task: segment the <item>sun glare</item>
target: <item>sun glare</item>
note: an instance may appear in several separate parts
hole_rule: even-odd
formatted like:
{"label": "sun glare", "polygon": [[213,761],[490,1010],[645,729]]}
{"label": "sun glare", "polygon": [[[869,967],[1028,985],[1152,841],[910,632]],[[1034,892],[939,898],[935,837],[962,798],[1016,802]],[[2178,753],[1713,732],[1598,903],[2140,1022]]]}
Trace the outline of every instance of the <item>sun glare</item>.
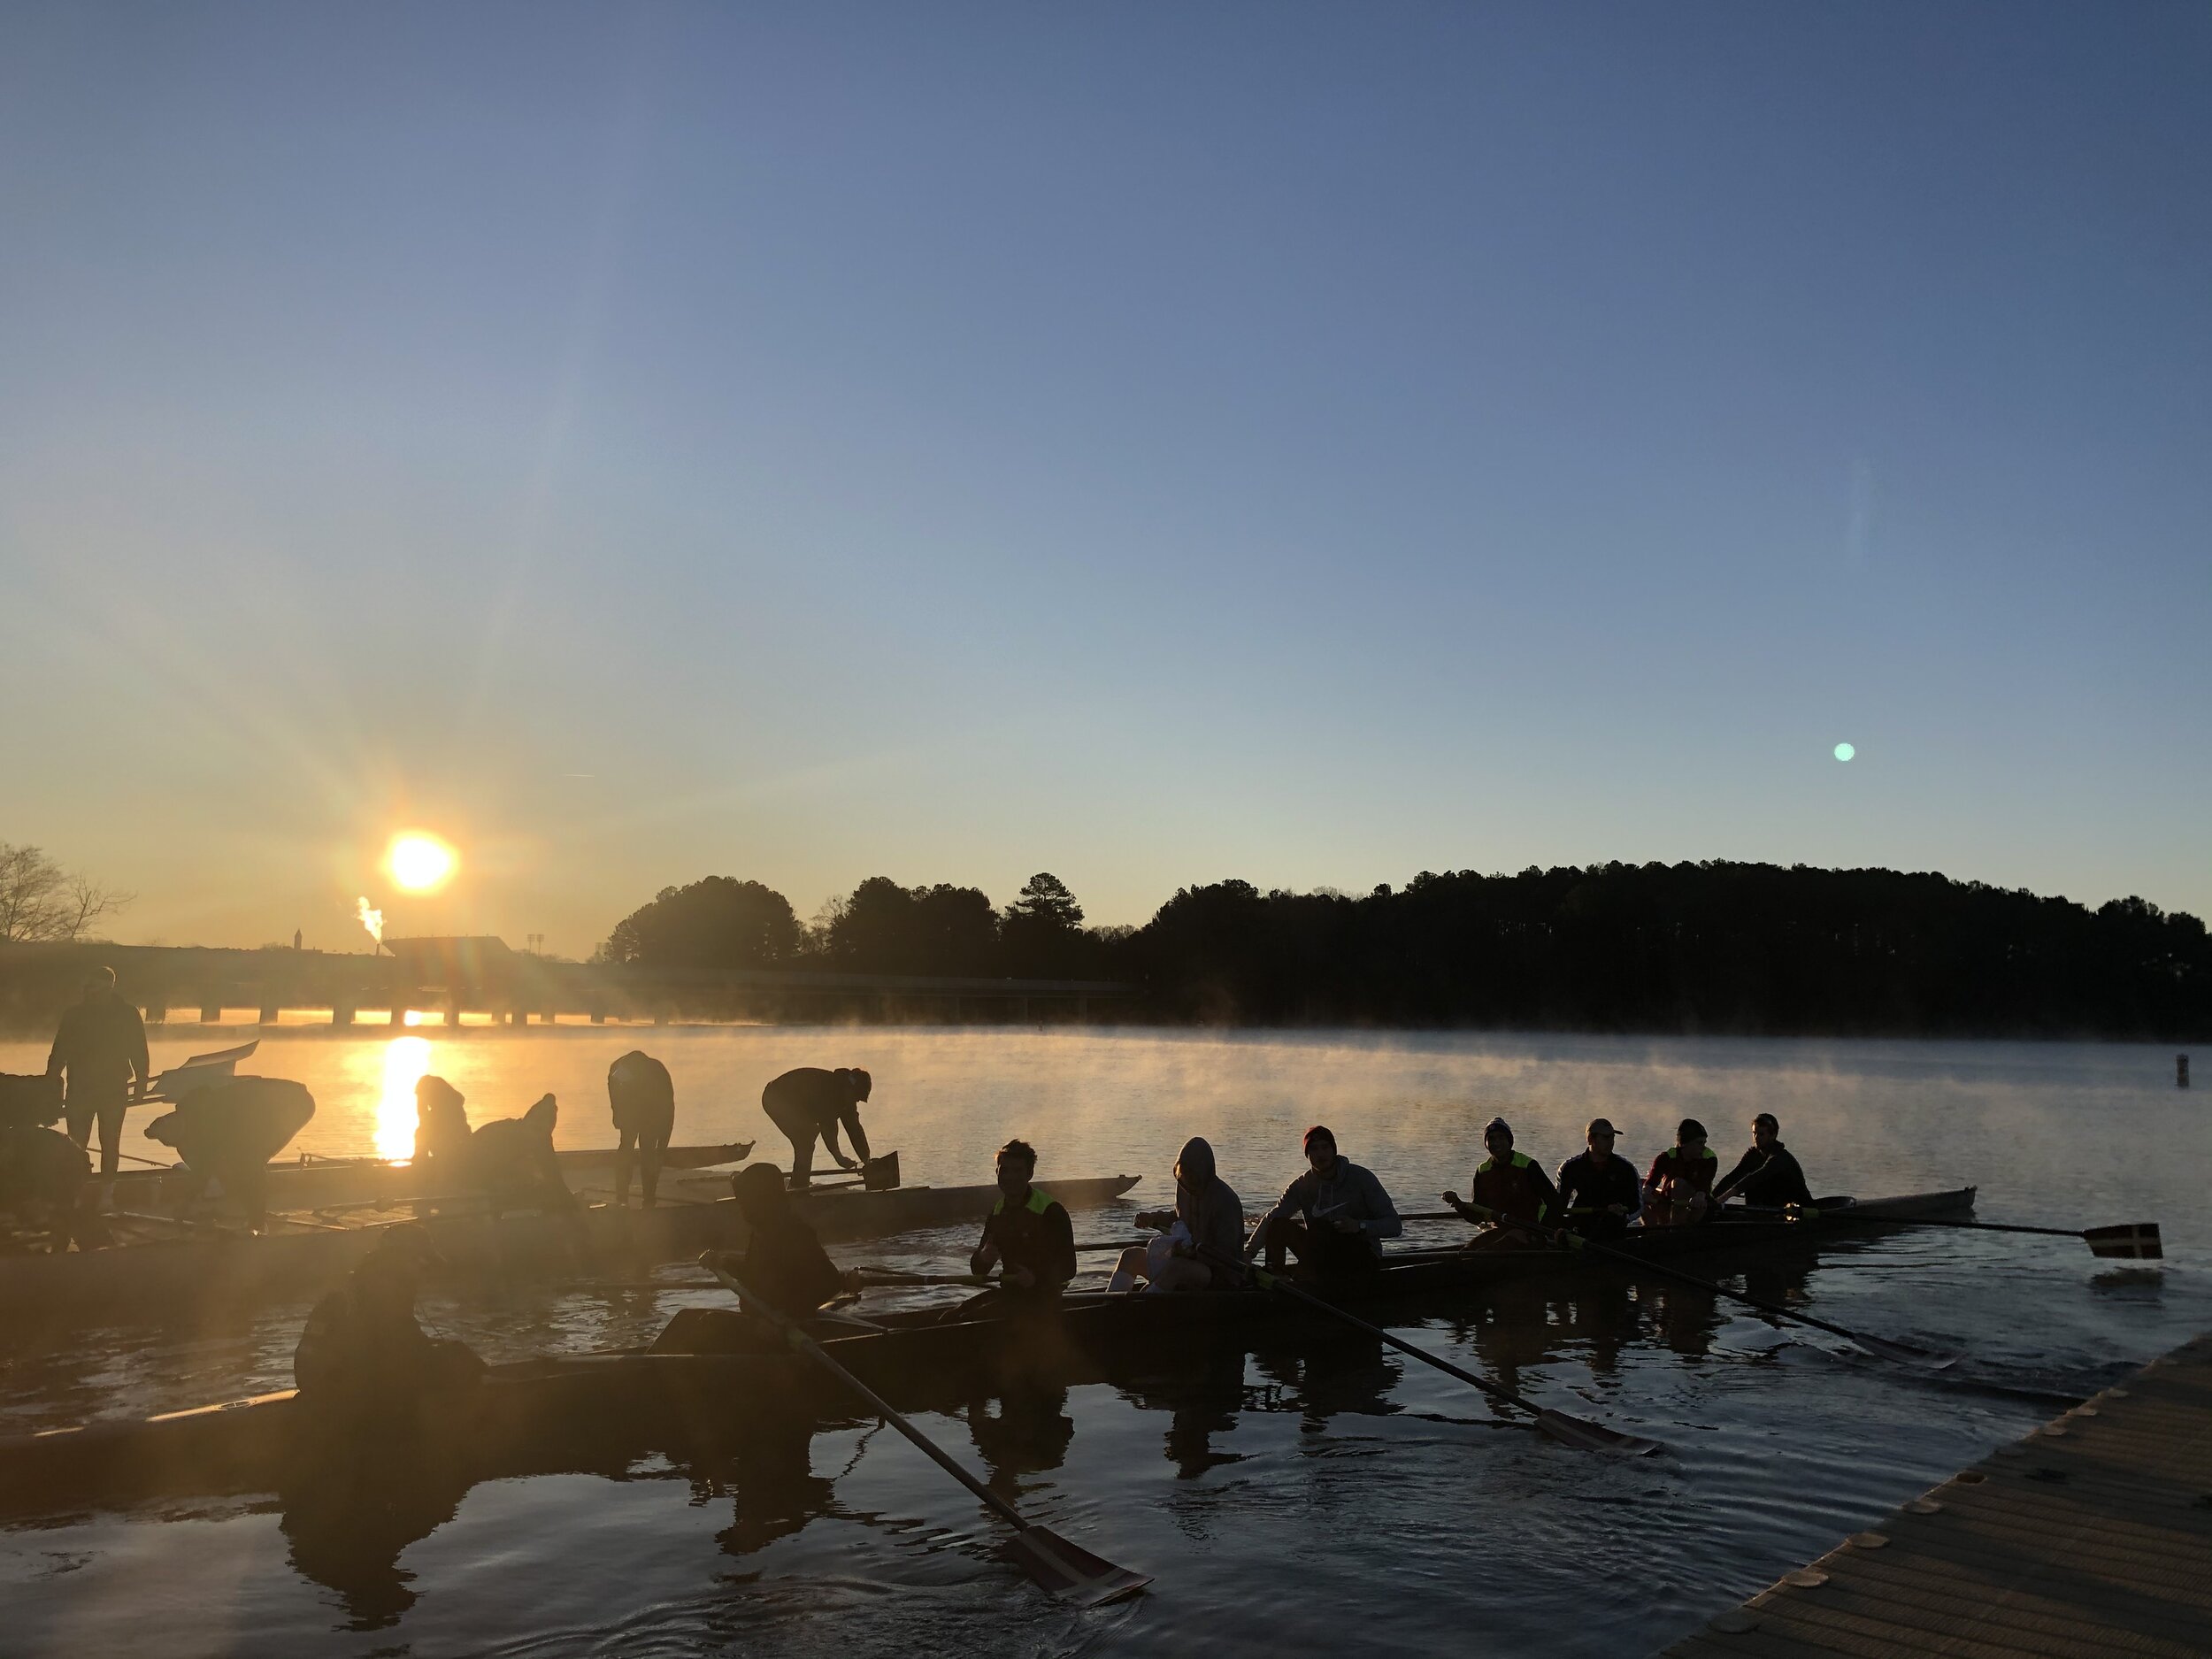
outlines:
{"label": "sun glare", "polygon": [[396,883],[405,891],[419,893],[429,892],[443,885],[450,878],[457,865],[457,855],[449,843],[426,832],[411,831],[396,835],[388,850],[385,867]]}
{"label": "sun glare", "polygon": [[378,1100],[374,1141],[377,1156],[388,1160],[411,1157],[417,1116],[414,1086],[431,1068],[432,1043],[423,1037],[405,1036],[391,1039],[385,1047],[381,1087]]}

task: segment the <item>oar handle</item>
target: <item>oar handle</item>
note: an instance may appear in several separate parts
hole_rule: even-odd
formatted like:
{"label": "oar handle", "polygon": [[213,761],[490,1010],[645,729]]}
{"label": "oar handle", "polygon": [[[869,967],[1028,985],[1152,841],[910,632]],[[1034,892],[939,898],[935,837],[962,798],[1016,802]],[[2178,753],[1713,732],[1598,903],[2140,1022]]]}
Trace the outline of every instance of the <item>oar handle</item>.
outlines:
{"label": "oar handle", "polygon": [[698,1260],[730,1291],[739,1296],[749,1310],[769,1322],[794,1350],[806,1356],[839,1380],[867,1403],[871,1409],[964,1486],[976,1498],[1018,1531],[1026,1532],[1029,1525],[1011,1503],[987,1486],[825,1350],[814,1340],[726,1270],[716,1251],[703,1252]]}

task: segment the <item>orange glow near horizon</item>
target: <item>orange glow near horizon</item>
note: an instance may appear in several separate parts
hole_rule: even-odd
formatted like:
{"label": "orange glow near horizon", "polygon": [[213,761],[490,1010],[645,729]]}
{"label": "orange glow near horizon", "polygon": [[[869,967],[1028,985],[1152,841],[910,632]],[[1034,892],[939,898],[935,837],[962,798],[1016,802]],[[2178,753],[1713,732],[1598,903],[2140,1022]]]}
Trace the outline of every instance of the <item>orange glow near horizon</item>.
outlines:
{"label": "orange glow near horizon", "polygon": [[411,893],[430,893],[443,886],[457,869],[458,856],[453,847],[441,838],[426,831],[410,830],[394,836],[385,857],[385,870],[401,888]]}

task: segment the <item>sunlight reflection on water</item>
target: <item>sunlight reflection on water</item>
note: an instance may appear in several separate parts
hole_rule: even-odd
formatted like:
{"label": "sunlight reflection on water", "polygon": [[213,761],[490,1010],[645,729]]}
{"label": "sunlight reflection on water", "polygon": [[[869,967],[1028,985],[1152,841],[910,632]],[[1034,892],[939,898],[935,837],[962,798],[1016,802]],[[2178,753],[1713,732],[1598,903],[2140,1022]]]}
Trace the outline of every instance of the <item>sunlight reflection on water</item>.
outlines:
{"label": "sunlight reflection on water", "polygon": [[418,1114],[414,1092],[417,1082],[431,1070],[432,1044],[426,1037],[404,1036],[388,1040],[382,1050],[380,1090],[378,1095],[374,1132],[374,1149],[379,1157],[399,1160],[411,1156]]}

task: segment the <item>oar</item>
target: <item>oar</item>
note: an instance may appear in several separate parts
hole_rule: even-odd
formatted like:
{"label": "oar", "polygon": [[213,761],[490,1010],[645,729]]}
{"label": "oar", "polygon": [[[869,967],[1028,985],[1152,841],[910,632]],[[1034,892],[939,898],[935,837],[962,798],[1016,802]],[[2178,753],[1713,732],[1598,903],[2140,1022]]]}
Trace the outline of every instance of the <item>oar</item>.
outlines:
{"label": "oar", "polygon": [[1202,1245],[1198,1255],[1238,1274],[1248,1271],[1257,1284],[1330,1316],[1471,1386],[1485,1394],[1533,1414],[1538,1428],[1561,1442],[1580,1449],[1646,1455],[1663,1450],[1661,1442],[1629,1434],[1538,1405],[1520,1394],[1479,1376],[1362,1319],[1279,1276]]}
{"label": "oar", "polygon": [[1776,1209],[1740,1206],[1740,1213],[1771,1217],[1815,1216],[1824,1221],[1860,1220],[1868,1225],[1930,1226],[2072,1238],[2086,1242],[2095,1256],[2108,1259],[2162,1259],[2162,1243],[2159,1223],[2121,1224],[2082,1229],[2071,1229],[1946,1218],[1891,1216],[1877,1212],[1859,1217],[1848,1206],[1833,1210]]}
{"label": "oar", "polygon": [[1470,1202],[1466,1209],[1504,1225],[1522,1228],[1560,1248],[1593,1254],[1743,1303],[1778,1318],[1795,1321],[1840,1337],[1868,1353],[1895,1363],[1939,1371],[1956,1363],[1963,1356],[1958,1353],[1939,1353],[1896,1340],[1858,1333],[1824,1319],[1755,1297],[1640,1255],[1601,1245],[1567,1230],[1550,1230],[1506,1217],[1498,1211]]}
{"label": "oar", "polygon": [[1148,1576],[1116,1565],[1084,1550],[1045,1527],[1027,1522],[1011,1503],[991,1490],[857,1379],[786,1317],[769,1306],[726,1270],[718,1253],[706,1252],[698,1259],[727,1289],[741,1297],[746,1308],[765,1318],[795,1351],[809,1358],[864,1400],[875,1412],[953,1477],[1016,1532],[1008,1551],[1041,1586],[1063,1601],[1087,1607],[1102,1604],[1140,1593],[1151,1580]]}

